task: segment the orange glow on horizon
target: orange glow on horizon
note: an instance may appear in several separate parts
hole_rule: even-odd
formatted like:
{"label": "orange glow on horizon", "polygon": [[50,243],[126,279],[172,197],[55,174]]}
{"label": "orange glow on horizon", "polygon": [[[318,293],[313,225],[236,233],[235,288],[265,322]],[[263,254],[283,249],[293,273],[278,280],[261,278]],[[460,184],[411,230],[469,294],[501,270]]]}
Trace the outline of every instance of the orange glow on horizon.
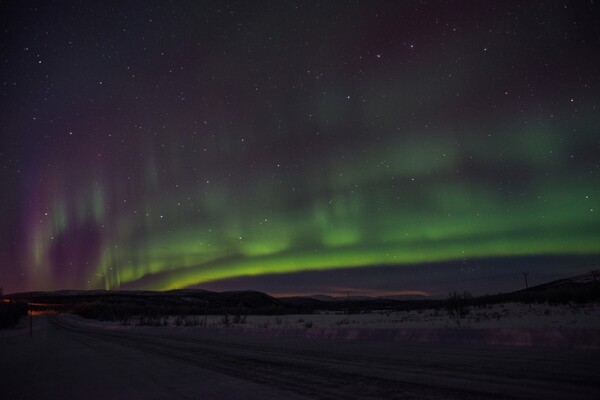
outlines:
{"label": "orange glow on horizon", "polygon": [[267,293],[270,295],[277,298],[290,297],[308,297],[318,295],[324,295],[337,298],[347,297],[349,292],[350,297],[364,296],[367,297],[383,297],[404,296],[427,297],[431,296],[427,292],[418,290],[401,290],[397,291],[369,289],[345,288],[331,288],[330,290],[317,293],[286,292],[276,293]]}

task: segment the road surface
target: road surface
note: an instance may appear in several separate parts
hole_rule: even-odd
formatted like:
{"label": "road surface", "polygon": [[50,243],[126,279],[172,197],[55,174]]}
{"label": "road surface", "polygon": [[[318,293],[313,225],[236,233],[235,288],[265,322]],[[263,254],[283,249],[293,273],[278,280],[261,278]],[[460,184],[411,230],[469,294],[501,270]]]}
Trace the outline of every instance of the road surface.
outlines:
{"label": "road surface", "polygon": [[290,337],[270,337],[201,333],[201,329],[171,328],[138,328],[115,330],[95,329],[75,323],[76,319],[66,316],[39,316],[34,318],[34,331],[31,339],[26,324],[17,329],[0,331],[0,398],[6,399],[356,399],[593,399],[600,391],[600,374],[599,351],[490,346],[459,346],[404,342],[347,341]]}

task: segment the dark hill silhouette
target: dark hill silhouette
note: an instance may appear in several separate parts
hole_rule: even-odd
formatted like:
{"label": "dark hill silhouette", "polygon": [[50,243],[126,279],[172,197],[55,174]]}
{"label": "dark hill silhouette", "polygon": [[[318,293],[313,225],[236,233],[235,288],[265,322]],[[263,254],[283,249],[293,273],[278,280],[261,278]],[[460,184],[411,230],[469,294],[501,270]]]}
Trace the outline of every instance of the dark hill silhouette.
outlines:
{"label": "dark hill silhouette", "polygon": [[[276,298],[264,293],[250,290],[246,291],[214,292],[201,289],[177,289],[163,292],[159,291],[65,290],[46,292],[28,292],[5,295],[5,299],[22,300],[31,303],[34,309],[43,310],[68,311],[80,303],[95,303],[113,306],[131,306],[140,312],[166,314],[250,314],[276,314],[309,313],[321,310],[352,312],[366,312],[374,310],[403,310],[446,307],[447,300],[437,299],[401,297],[395,298],[354,296],[346,297],[334,297],[323,295],[300,297]],[[569,278],[556,280],[513,292],[475,297],[470,300],[473,304],[489,304],[509,302],[587,302],[600,300],[600,271],[596,270]]]}

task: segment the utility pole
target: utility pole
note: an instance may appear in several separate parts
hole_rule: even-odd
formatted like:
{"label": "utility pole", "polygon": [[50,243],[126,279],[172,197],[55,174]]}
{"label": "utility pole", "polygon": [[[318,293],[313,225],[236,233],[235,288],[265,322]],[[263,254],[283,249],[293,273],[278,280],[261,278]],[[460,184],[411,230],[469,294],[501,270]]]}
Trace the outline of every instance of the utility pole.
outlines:
{"label": "utility pole", "polygon": [[347,304],[346,302],[347,308],[346,312],[349,316],[350,312],[350,291],[347,291]]}
{"label": "utility pole", "polygon": [[30,294],[30,300],[28,303],[29,322],[29,328],[30,337],[32,337],[32,311],[31,307],[32,297]]}
{"label": "utility pole", "polygon": [[207,299],[206,302],[205,312],[204,325],[205,329],[207,326],[207,316],[208,312],[209,302]]}
{"label": "utility pole", "polygon": [[522,272],[523,278],[524,276],[525,284],[526,289],[528,289],[528,278],[529,272]]}

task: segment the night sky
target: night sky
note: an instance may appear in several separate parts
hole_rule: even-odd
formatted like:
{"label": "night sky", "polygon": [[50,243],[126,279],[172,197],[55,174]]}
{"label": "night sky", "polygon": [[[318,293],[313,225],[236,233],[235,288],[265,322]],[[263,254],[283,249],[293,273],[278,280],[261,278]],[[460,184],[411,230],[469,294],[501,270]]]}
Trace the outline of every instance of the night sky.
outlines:
{"label": "night sky", "polygon": [[486,294],[523,287],[521,271],[530,271],[532,283],[598,268],[600,249],[600,6],[592,1],[554,2],[466,1],[246,1],[242,2],[158,1],[1,1],[0,78],[0,219],[0,285],[6,291],[65,289],[168,289],[194,287],[216,290],[255,289],[275,294],[330,293],[443,295],[454,289]]}

